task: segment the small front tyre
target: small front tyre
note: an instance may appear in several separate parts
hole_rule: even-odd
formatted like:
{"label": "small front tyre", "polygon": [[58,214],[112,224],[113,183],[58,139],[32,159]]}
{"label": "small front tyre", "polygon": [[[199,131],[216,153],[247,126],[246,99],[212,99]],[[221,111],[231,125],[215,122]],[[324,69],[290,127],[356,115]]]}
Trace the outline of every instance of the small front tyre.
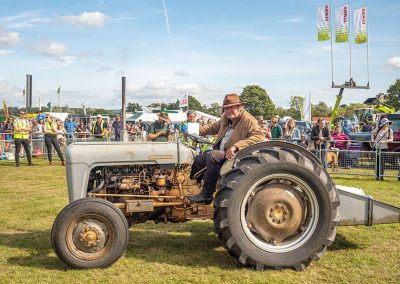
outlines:
{"label": "small front tyre", "polygon": [[102,199],[94,198],[83,198],[75,201],[65,207],[58,215],[53,225],[51,234],[52,244],[54,250],[59,258],[68,266],[72,268],[84,269],[93,268],[102,268],[110,266],[122,256],[126,249],[128,241],[128,225],[125,217],[119,209],[110,202]]}

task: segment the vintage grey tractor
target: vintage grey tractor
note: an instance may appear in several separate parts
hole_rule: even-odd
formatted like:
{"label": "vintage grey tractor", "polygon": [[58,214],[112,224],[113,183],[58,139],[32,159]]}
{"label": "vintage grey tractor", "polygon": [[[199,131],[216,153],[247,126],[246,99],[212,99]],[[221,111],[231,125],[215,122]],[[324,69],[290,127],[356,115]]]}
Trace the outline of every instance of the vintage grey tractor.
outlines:
{"label": "vintage grey tractor", "polygon": [[377,201],[360,190],[336,186],[327,172],[312,153],[294,144],[274,141],[255,144],[237,153],[235,160],[226,163],[222,170],[217,191],[212,205],[191,204],[185,197],[198,194],[201,190],[201,171],[194,182],[189,177],[191,165],[196,155],[196,151],[179,142],[77,143],[71,144],[66,150],[68,191],[70,203],[60,212],[54,223],[51,234],[53,248],[60,259],[68,266],[74,268],[98,268],[110,266],[120,258],[126,250],[130,226],[150,220],[157,222],[183,222],[202,219],[213,219],[215,229],[223,245],[241,264],[259,269],[269,268],[274,269],[293,268],[301,271],[312,261],[320,258],[335,239],[336,227],[340,225],[367,225],[400,222],[400,209]]}

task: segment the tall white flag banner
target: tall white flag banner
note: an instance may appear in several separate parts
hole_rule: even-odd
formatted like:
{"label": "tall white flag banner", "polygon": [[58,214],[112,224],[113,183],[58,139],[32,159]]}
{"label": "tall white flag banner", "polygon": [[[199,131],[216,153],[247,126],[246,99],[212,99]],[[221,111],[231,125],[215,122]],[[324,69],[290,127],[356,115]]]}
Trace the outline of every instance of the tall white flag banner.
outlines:
{"label": "tall white flag banner", "polygon": [[178,97],[179,103],[179,107],[187,107],[188,105],[188,96],[186,93],[185,95],[179,98]]}
{"label": "tall white flag banner", "polygon": [[332,37],[330,35],[331,31],[330,20],[330,5],[328,4],[323,5],[325,6],[321,6],[317,7],[317,14],[316,12],[317,19],[317,23],[318,41],[323,41],[328,40]]}
{"label": "tall white flag banner", "polygon": [[310,96],[308,96],[303,98],[303,113],[304,117],[303,120],[306,121],[311,121],[311,103]]}
{"label": "tall white flag banner", "polygon": [[335,28],[336,42],[348,42],[349,38],[349,8],[347,4],[336,9],[335,18]]}
{"label": "tall white flag banner", "polygon": [[367,38],[367,7],[363,7],[354,11],[354,17],[355,37],[355,43],[358,44],[366,43],[368,39]]}

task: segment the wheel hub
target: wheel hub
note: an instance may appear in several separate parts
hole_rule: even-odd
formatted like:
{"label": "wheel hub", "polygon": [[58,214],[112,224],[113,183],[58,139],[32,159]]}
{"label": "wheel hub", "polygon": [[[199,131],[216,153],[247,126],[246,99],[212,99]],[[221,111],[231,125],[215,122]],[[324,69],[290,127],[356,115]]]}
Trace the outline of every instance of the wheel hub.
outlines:
{"label": "wheel hub", "polygon": [[100,251],[105,248],[108,239],[109,233],[107,228],[104,223],[94,219],[86,219],[77,223],[73,230],[72,235],[72,240],[73,245],[76,249],[77,253],[90,254],[96,253]]}
{"label": "wheel hub", "polygon": [[247,222],[249,229],[261,236],[265,241],[276,244],[281,242],[298,231],[304,219],[305,213],[305,205],[301,196],[297,190],[288,184],[278,183],[274,183],[268,185],[257,191],[252,199],[248,202],[248,211],[246,215]]}
{"label": "wheel hub", "polygon": [[286,221],[288,217],[289,213],[288,207],[283,204],[278,202],[278,203],[275,204],[270,208],[268,217],[273,223],[280,224]]}
{"label": "wheel hub", "polygon": [[100,232],[95,228],[84,228],[80,235],[81,237],[80,241],[86,246],[91,247],[97,245],[100,241],[99,236],[100,238]]}

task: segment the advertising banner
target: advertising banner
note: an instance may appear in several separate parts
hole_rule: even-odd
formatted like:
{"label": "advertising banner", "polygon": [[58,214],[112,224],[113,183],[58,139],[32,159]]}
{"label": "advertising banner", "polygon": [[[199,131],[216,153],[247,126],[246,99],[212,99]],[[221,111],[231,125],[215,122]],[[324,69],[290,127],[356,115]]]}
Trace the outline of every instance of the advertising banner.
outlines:
{"label": "advertising banner", "polygon": [[367,41],[367,7],[363,7],[354,11],[354,17],[355,37],[355,43],[358,44],[366,43]]}
{"label": "advertising banner", "polygon": [[335,18],[335,31],[336,39],[335,41],[339,43],[342,42],[348,42],[349,38],[349,8],[347,4],[336,9]]}
{"label": "advertising banner", "polygon": [[325,6],[321,6],[317,7],[317,15],[316,13],[317,19],[317,23],[318,41],[322,41],[329,40],[331,37],[330,15],[330,5],[328,4],[323,5]]}

